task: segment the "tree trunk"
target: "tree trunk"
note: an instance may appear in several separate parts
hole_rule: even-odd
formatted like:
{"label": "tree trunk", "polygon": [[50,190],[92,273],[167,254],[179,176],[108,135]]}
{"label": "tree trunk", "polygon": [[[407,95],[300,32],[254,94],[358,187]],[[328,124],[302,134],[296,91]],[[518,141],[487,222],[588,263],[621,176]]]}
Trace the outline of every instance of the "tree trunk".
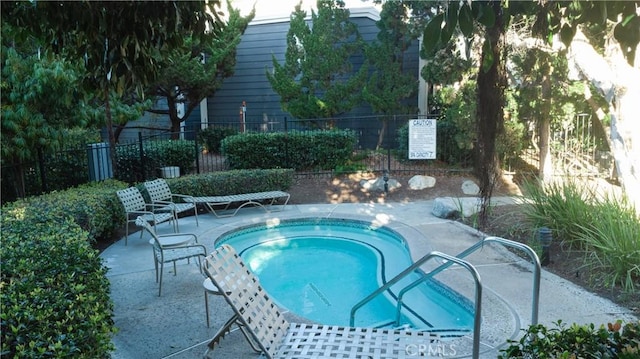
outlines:
{"label": "tree trunk", "polygon": [[551,82],[550,78],[552,73],[552,69],[548,69],[547,73],[544,77],[542,83],[542,99],[541,114],[539,126],[539,148],[540,154],[539,173],[539,177],[543,182],[548,183],[551,179],[553,175],[553,166],[550,146],[551,100]]}
{"label": "tree trunk", "polygon": [[177,107],[177,103],[173,97],[167,95],[167,100],[168,112],[171,126],[170,131],[172,140],[175,140],[179,139],[180,131],[180,126],[181,120],[178,116]]}
{"label": "tree trunk", "polygon": [[105,87],[105,109],[106,125],[108,136],[109,143],[110,147],[110,154],[109,152],[111,163],[113,176],[116,178],[117,171],[116,160],[115,151],[116,153],[116,143],[115,136],[113,128],[113,123],[111,110],[110,103],[110,92],[108,84]]}
{"label": "tree trunk", "polygon": [[[502,54],[503,42],[505,33],[500,2],[493,2],[491,6],[496,16],[496,21],[493,27],[486,29],[486,36],[480,63],[481,68],[478,75],[477,84],[477,133],[478,139],[476,150],[475,170],[480,182],[481,207],[479,214],[479,223],[481,228],[486,224],[488,217],[488,211],[493,190],[499,175],[499,167],[495,146],[497,137],[503,129],[504,113],[503,115],[504,91],[506,82],[505,71],[503,67]],[[486,63],[488,67],[482,64]]]}
{"label": "tree trunk", "polygon": [[379,150],[382,146],[384,142],[384,138],[385,138],[388,125],[388,120],[385,115],[385,117],[381,120],[381,128],[379,133],[378,140],[376,146],[376,150]]}
{"label": "tree trunk", "polygon": [[630,66],[623,57],[617,43],[609,45],[607,60],[598,54],[579,29],[570,46],[569,59],[582,75],[594,85],[603,95],[610,105],[611,127],[610,135],[612,152],[618,177],[627,196],[635,206],[636,210],[640,210],[640,145],[640,132],[638,128],[640,112],[640,68]]}

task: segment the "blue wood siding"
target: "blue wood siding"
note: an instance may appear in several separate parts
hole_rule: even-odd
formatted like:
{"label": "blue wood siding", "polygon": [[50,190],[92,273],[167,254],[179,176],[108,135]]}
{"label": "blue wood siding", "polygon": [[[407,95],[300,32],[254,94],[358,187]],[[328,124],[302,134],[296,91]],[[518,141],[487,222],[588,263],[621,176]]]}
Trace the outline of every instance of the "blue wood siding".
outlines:
{"label": "blue wood siding", "polygon": [[[213,96],[208,98],[208,118],[209,124],[224,125],[228,124],[237,125],[239,121],[242,102],[246,101],[247,107],[246,113],[247,129],[254,130],[261,128],[280,129],[284,128],[284,118],[292,119],[292,116],[281,109],[279,95],[273,91],[265,73],[272,69],[272,55],[280,64],[284,62],[286,47],[286,36],[289,29],[289,21],[250,24],[244,34],[240,43],[237,48],[237,62],[234,75],[226,79],[221,87]],[[378,31],[375,20],[364,16],[352,16],[351,21],[357,25],[361,35],[365,41],[370,42],[376,39]],[[418,74],[418,43],[416,40],[411,49],[407,53],[405,70]],[[364,104],[347,113],[343,117],[362,116],[369,116],[374,115],[369,105]],[[364,59],[363,54],[352,57],[353,71],[357,71],[363,63]],[[359,128],[357,121],[350,124],[350,128]],[[417,98],[412,101],[417,106]],[[194,127],[188,123],[188,128]]]}

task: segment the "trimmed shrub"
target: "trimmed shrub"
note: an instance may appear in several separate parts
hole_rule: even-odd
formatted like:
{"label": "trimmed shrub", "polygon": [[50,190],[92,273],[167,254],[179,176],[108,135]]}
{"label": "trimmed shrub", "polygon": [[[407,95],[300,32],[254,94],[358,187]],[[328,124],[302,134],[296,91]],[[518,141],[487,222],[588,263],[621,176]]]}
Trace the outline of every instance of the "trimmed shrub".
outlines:
{"label": "trimmed shrub", "polygon": [[214,196],[266,191],[283,190],[287,190],[293,184],[294,172],[292,169],[256,169],[252,170],[235,170],[220,172],[212,172],[204,174],[184,176],[172,179],[167,179],[167,182],[173,192],[195,196]]}
{"label": "trimmed shrub", "polygon": [[539,359],[552,358],[611,358],[628,359],[640,357],[640,322],[623,324],[619,321],[596,329],[594,324],[566,326],[562,321],[558,321],[553,328],[548,328],[541,324],[530,326],[523,337],[518,341],[510,341],[510,346],[502,350],[499,358],[535,358]]}
{"label": "trimmed shrub", "polygon": [[29,214],[22,206],[4,210],[1,221],[3,242],[0,252],[2,260],[1,305],[2,356],[18,358],[59,358],[63,357],[84,358],[108,358],[113,348],[111,337],[115,330],[113,319],[113,304],[109,297],[109,282],[96,250],[92,249],[88,240],[89,234],[81,229],[72,219],[59,212],[50,212],[45,209]]}
{"label": "trimmed shrub", "polygon": [[354,150],[357,140],[355,132],[348,130],[332,130],[330,131],[309,131],[305,132],[293,131],[286,133],[256,133],[240,134],[225,138],[221,144],[221,151],[227,158],[229,166],[233,169],[278,168],[285,167],[297,170],[333,169],[340,165],[348,162]]}
{"label": "trimmed shrub", "polygon": [[127,187],[125,183],[114,180],[108,180],[100,182],[93,182],[63,191],[22,199],[11,203],[3,207],[3,214],[13,213],[18,214],[26,221],[39,221],[39,217],[46,215],[72,219],[80,228],[88,233],[91,240],[111,237],[115,230],[124,223],[123,209],[115,194],[116,191]]}

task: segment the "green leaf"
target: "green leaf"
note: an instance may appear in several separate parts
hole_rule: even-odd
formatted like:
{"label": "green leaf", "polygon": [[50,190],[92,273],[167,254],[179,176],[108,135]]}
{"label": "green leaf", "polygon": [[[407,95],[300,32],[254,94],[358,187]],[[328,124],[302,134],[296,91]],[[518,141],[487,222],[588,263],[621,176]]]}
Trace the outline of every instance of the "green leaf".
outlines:
{"label": "green leaf", "polygon": [[435,52],[439,44],[442,30],[442,23],[444,19],[444,14],[440,14],[436,16],[427,24],[423,33],[423,47],[426,53],[431,53]]}
{"label": "green leaf", "polygon": [[569,47],[572,40],[576,32],[576,28],[568,24],[564,24],[561,29],[560,32],[560,36],[561,40],[566,47]]}
{"label": "green leaf", "polygon": [[477,21],[489,28],[493,27],[495,24],[495,20],[496,20],[494,11],[493,10],[488,4],[479,4],[478,10]]}
{"label": "green leaf", "polygon": [[454,27],[457,25],[458,19],[458,13],[459,7],[458,2],[450,2],[447,4],[449,4],[446,11],[446,26],[450,26]]}
{"label": "green leaf", "polygon": [[474,26],[473,21],[474,21],[471,9],[466,1],[460,9],[458,20],[458,24],[464,36],[468,38],[472,36]]}

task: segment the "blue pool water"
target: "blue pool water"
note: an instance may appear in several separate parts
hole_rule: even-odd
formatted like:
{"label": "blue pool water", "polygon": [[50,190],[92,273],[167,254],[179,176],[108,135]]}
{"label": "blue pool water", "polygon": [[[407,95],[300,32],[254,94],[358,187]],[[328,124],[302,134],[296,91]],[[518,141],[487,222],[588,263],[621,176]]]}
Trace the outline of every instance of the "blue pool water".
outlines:
{"label": "blue pool water", "polygon": [[[385,227],[375,227],[366,222],[353,220],[318,218],[305,218],[248,226],[226,233],[216,240],[216,245],[228,244],[234,247],[278,305],[298,315],[323,324],[349,325],[350,311],[353,306],[411,264],[410,253],[403,238],[397,232]],[[405,295],[400,325],[407,325],[416,328],[449,332],[468,331],[473,327],[473,310],[470,302],[439,282],[432,280]],[[383,326],[394,320],[396,313],[396,294],[408,283],[417,278],[417,274],[400,282],[368,304],[357,311],[355,326]]]}

